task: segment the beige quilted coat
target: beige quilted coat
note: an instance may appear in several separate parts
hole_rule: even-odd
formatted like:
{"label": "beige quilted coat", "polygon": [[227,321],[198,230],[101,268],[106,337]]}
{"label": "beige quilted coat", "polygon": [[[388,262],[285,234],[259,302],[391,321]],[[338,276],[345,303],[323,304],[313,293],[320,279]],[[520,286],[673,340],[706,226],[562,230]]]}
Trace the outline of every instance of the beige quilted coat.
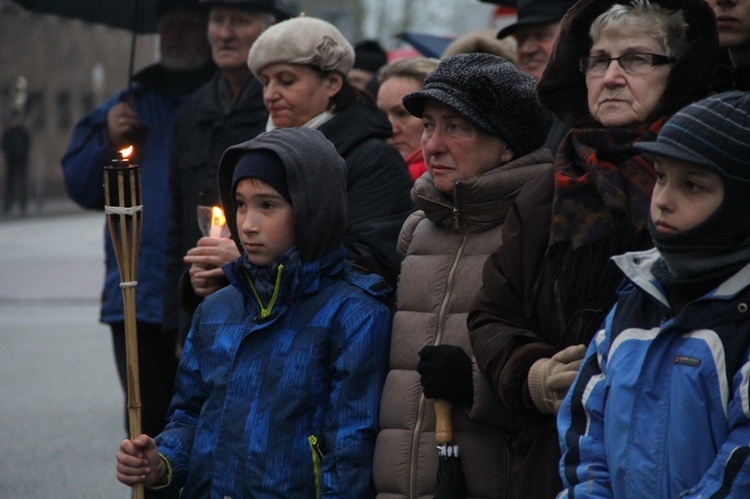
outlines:
{"label": "beige quilted coat", "polygon": [[[481,272],[485,259],[501,244],[501,226],[512,203],[524,183],[552,167],[552,157],[546,149],[541,149],[483,174],[455,184],[453,197],[447,197],[436,190],[428,173],[417,179],[411,196],[419,210],[407,219],[400,234],[399,251],[403,258],[397,293],[397,311],[394,317],[390,355],[390,370],[385,383],[380,409],[380,429],[376,443],[374,463],[374,479],[378,499],[404,498],[425,499],[434,497],[438,462],[434,431],[435,420],[432,400],[423,397],[417,366],[419,350],[426,345],[448,344],[460,346],[474,359],[468,336],[466,321],[473,294],[481,285]],[[460,445],[460,458],[466,478],[469,498],[505,498],[508,468],[505,428],[512,424],[490,387],[481,376],[474,361],[474,401],[470,409],[463,406],[453,406],[454,443]]]}

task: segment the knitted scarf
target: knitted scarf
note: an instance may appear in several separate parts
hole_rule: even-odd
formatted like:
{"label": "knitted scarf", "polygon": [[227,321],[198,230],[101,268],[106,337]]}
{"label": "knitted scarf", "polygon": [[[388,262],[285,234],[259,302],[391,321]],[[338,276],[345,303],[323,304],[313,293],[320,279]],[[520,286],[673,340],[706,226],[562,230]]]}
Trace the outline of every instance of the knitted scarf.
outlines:
{"label": "knitted scarf", "polygon": [[632,147],[635,142],[654,140],[666,119],[662,119],[630,128],[607,128],[573,129],[560,145],[555,163],[554,183],[555,189],[552,210],[550,246],[560,242],[570,242],[573,250],[600,240],[611,234],[616,225],[612,218],[623,215],[637,233],[646,227],[649,215],[650,197],[655,181],[655,175],[652,162]]}

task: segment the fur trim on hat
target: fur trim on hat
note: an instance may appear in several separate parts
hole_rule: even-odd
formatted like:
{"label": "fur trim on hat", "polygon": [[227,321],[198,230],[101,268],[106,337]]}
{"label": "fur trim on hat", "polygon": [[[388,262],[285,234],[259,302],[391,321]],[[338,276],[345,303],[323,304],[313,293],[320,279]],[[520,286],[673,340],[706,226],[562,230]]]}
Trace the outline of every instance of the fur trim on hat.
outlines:
{"label": "fur trim on hat", "polygon": [[264,31],[253,44],[248,56],[248,66],[257,79],[265,67],[277,63],[308,65],[324,71],[337,71],[345,75],[352,69],[355,56],[353,47],[336,27],[325,21],[310,17],[297,17],[273,25]]}
{"label": "fur trim on hat", "polygon": [[515,64],[517,63],[516,54],[517,44],[515,38],[507,37],[501,40],[496,38],[494,29],[479,29],[463,35],[453,41],[446,48],[441,57],[446,58],[461,53],[479,52],[484,53],[488,53],[500,56]]}

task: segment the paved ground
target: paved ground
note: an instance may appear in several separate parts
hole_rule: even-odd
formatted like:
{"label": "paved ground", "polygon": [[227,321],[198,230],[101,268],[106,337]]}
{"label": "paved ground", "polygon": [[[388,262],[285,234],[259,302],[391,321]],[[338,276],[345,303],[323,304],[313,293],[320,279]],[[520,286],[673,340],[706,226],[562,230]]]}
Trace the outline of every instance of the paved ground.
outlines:
{"label": "paved ground", "polygon": [[73,498],[120,499],[131,497],[130,489],[118,483],[114,476],[114,456],[119,442],[124,436],[124,397],[117,379],[108,328],[98,323],[99,294],[103,275],[102,237],[105,217],[99,212],[85,212],[62,200],[44,204],[44,209],[21,218],[0,218],[0,374],[0,498]]}

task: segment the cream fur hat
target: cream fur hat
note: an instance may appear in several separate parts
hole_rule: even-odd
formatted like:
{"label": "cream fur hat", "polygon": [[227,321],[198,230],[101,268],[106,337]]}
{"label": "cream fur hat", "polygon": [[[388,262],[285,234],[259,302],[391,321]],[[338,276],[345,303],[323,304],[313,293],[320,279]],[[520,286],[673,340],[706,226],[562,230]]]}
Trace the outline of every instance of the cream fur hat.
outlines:
{"label": "cream fur hat", "polygon": [[310,17],[296,17],[273,25],[264,31],[253,44],[248,56],[248,66],[257,79],[261,70],[271,64],[280,63],[310,65],[325,71],[337,71],[347,76],[354,63],[355,55],[353,47],[336,27],[329,23],[319,19]]}

